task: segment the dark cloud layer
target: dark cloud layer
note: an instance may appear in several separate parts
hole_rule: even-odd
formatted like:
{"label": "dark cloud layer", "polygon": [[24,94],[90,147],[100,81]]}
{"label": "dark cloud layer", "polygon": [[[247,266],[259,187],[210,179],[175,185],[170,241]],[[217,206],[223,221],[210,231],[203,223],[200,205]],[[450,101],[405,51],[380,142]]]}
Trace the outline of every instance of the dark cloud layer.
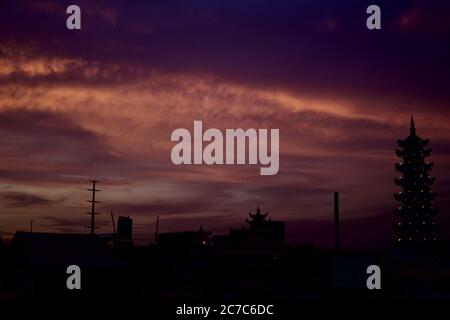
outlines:
{"label": "dark cloud layer", "polygon": [[80,173],[77,169],[73,170],[75,164],[87,168],[85,175],[96,171],[99,175],[107,168],[117,167],[125,162],[109,154],[102,145],[101,138],[77,125],[65,116],[56,113],[32,111],[21,108],[21,110],[5,111],[0,111],[0,149],[3,155],[1,161],[14,167],[16,170],[8,170],[3,174],[3,178],[23,181],[41,183],[49,180],[41,178],[45,176],[51,176],[54,181],[70,180],[63,177]]}
{"label": "dark cloud layer", "polygon": [[[435,1],[432,5],[424,1],[379,1],[383,16],[383,29],[378,32],[369,32],[365,27],[367,2],[354,0],[343,4],[336,1],[245,1],[212,2],[208,1],[141,1],[131,4],[118,1],[79,1],[85,13],[82,31],[70,33],[66,31],[64,9],[70,2],[61,1],[55,4],[49,0],[38,6],[33,2],[4,2],[2,10],[2,28],[0,38],[7,43],[11,41],[28,46],[30,55],[75,57],[109,64],[113,63],[133,65],[136,72],[143,68],[152,68],[175,72],[206,72],[246,83],[273,86],[306,92],[340,96],[355,93],[371,98],[377,95],[407,95],[422,99],[448,99],[449,71],[448,57],[450,52],[448,42],[450,38],[448,20],[450,9],[444,1]],[[330,20],[337,26],[331,29],[322,27]],[[125,68],[122,77],[128,77]]]}
{"label": "dark cloud layer", "polygon": [[50,200],[42,197],[30,194],[18,192],[0,192],[0,197],[7,206],[14,207],[30,207],[42,205],[46,205],[50,203]]}

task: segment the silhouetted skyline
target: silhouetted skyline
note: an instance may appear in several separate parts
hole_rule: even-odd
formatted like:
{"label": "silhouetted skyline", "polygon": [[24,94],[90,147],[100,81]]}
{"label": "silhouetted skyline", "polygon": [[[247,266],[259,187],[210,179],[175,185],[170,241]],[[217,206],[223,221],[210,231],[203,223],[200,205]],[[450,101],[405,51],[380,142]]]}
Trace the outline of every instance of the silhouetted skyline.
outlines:
{"label": "silhouetted skyline", "polygon": [[[112,232],[109,212],[134,218],[134,238],[139,243],[151,242],[154,236],[156,216],[160,216],[160,232],[196,230],[200,223],[217,235],[241,224],[243,216],[258,204],[269,211],[273,219],[285,221],[287,241],[333,246],[333,191],[340,191],[341,247],[381,247],[392,243],[392,232],[395,185],[396,139],[407,137],[410,114],[414,113],[418,134],[431,138],[433,168],[441,237],[449,236],[450,172],[449,86],[450,62],[450,5],[444,1],[378,1],[383,10],[383,29],[374,33],[368,32],[364,25],[366,2],[311,1],[219,2],[176,1],[142,2],[135,6],[116,1],[79,2],[84,11],[82,31],[69,33],[65,27],[65,9],[70,1],[44,1],[3,1],[0,5],[0,236],[11,237],[17,229],[28,230],[32,219],[35,231],[66,232],[87,232],[90,193],[85,190],[90,179],[101,180],[96,220],[99,232]],[[174,166],[170,160],[170,133],[174,128],[191,127],[193,120],[202,120],[207,127],[280,128],[280,170],[276,176],[262,177],[255,166]]]}

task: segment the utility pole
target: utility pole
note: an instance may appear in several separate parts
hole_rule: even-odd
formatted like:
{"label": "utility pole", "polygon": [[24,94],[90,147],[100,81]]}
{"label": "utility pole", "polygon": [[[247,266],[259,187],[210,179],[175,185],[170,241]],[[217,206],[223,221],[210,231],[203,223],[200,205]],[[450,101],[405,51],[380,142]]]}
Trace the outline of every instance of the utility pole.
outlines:
{"label": "utility pole", "polygon": [[96,203],[100,203],[100,201],[97,201],[95,197],[96,192],[102,191],[98,189],[96,189],[96,183],[99,181],[93,180],[92,181],[92,188],[86,190],[93,192],[92,193],[92,198],[93,199],[86,201],[91,203],[91,211],[92,212],[86,213],[91,215],[91,223],[90,225],[91,235],[94,235],[95,233],[94,231],[96,227],[95,226],[95,215],[97,215],[99,214],[95,212],[95,205]]}

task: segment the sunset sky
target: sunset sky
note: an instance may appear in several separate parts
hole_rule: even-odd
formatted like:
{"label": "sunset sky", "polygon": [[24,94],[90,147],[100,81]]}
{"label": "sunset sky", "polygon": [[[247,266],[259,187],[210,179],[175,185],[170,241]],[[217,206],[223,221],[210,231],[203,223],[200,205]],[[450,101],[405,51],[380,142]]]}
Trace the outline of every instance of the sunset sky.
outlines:
{"label": "sunset sky", "polygon": [[[152,242],[156,216],[160,215],[160,232],[196,229],[201,225],[215,233],[226,233],[230,227],[240,228],[248,212],[259,205],[274,219],[286,221],[288,240],[330,245],[332,237],[332,192],[341,192],[342,242],[343,247],[386,247],[394,237],[392,229],[395,185],[396,140],[408,136],[410,114],[414,114],[418,135],[431,140],[433,168],[441,238],[450,238],[450,4],[446,1],[279,1],[272,0],[123,1],[24,1],[0,0],[0,235],[6,239],[18,230],[28,230],[31,219],[37,231],[66,232],[88,232],[89,179],[100,180],[98,233],[112,232],[109,212],[133,217],[135,238],[139,243]],[[259,176],[259,166],[174,166],[171,161],[171,131],[183,127],[192,130],[194,120],[202,120],[205,128],[280,128],[280,172],[274,176]],[[369,31],[366,27],[366,6],[376,3],[382,8],[382,30]],[[82,30],[70,32],[66,27],[66,6],[78,4],[82,11]]]}

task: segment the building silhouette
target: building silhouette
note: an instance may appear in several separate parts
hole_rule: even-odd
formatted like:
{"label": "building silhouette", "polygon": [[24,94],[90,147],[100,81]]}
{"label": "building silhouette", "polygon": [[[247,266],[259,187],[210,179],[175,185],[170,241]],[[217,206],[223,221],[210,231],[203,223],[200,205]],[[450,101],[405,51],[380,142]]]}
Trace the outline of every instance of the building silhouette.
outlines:
{"label": "building silhouette", "polygon": [[133,220],[129,217],[120,216],[118,217],[117,226],[117,242],[116,244],[123,247],[124,246],[133,246],[132,235],[133,224]]}
{"label": "building silhouette", "polygon": [[269,253],[273,250],[281,249],[285,244],[285,223],[282,221],[277,221],[268,219],[268,213],[262,214],[258,205],[255,213],[248,212],[249,218],[245,219],[247,226],[240,229],[231,229],[228,235],[217,235],[213,237],[213,243],[215,247],[224,249],[247,250],[257,250]]}
{"label": "building silhouette", "polygon": [[210,245],[211,241],[211,237],[212,231],[205,231],[201,225],[198,231],[187,231],[177,232],[163,233],[159,234],[158,239],[158,245],[162,248],[176,250],[191,249],[195,249],[205,247]]}
{"label": "building silhouette", "polygon": [[[133,281],[130,277],[130,268],[128,262],[117,255],[113,248],[106,243],[105,239],[96,235],[86,234],[26,232],[18,231],[12,240],[9,251],[7,265],[3,275],[4,279],[8,279],[9,285],[0,288],[0,301],[3,292],[7,300],[20,301],[26,300],[35,301],[50,299],[54,300],[73,299],[90,300],[99,295],[105,298],[113,298],[121,291],[125,292],[133,287]],[[82,271],[81,290],[68,291],[66,285],[67,273],[67,268],[72,265],[78,266]],[[2,275],[0,271],[0,279],[2,281]]]}

